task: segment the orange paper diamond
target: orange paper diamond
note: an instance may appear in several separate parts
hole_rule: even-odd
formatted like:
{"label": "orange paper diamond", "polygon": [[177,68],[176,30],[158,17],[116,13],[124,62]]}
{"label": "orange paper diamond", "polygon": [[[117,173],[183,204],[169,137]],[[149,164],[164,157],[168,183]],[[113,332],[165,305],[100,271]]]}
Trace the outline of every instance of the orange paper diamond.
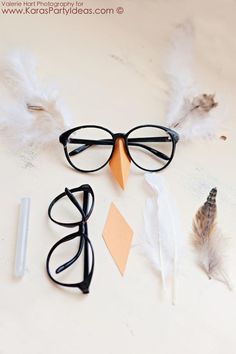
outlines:
{"label": "orange paper diamond", "polygon": [[110,207],[107,219],[105,225],[103,233],[103,237],[107,247],[121,274],[123,275],[126,267],[127,262],[132,240],[133,234],[132,230],[113,202]]}

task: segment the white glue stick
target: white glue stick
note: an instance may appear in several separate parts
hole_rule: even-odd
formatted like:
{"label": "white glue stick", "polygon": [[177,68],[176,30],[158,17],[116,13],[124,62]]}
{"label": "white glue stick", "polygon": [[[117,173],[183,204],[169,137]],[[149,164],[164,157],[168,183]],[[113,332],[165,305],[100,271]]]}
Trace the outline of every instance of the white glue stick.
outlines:
{"label": "white glue stick", "polygon": [[30,198],[22,198],[21,200],[19,218],[18,226],[17,241],[16,248],[15,269],[15,276],[18,277],[23,277],[25,272],[26,254],[27,247],[28,227],[29,222],[30,202]]}

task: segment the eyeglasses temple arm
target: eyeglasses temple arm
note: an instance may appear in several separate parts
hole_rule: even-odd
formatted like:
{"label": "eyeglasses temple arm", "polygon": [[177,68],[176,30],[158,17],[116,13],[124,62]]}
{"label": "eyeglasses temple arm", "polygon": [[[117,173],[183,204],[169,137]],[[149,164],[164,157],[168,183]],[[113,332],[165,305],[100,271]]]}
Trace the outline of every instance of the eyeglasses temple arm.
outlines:
{"label": "eyeglasses temple arm", "polygon": [[[73,258],[62,265],[56,269],[56,272],[57,274],[63,271],[72,265],[79,257],[83,249],[84,242],[86,248],[86,240],[85,243],[82,237],[80,240],[78,252],[76,254]],[[86,203],[86,210],[81,210],[81,208],[78,202],[73,194],[67,187],[65,190],[65,192],[68,197],[76,207],[82,214],[82,218],[87,212],[88,202],[85,197],[85,193],[87,197],[88,199],[88,192],[86,191],[84,191],[84,203]],[[77,236],[81,236],[81,232],[82,234],[84,231],[84,224],[82,224],[81,223],[79,232],[72,237],[67,237],[69,238],[64,241],[65,242],[72,239]]]}
{"label": "eyeglasses temple arm", "polygon": [[[156,137],[152,138],[137,138],[129,139],[128,143],[133,146],[137,146],[142,148],[165,160],[169,160],[169,157],[161,152],[148,146],[141,144],[136,143],[139,141],[144,142],[168,142],[170,141],[168,137],[160,137],[154,138]],[[74,139],[70,139],[70,143],[81,143],[85,142],[85,144],[73,150],[69,153],[69,156],[73,156],[78,154],[84,151],[90,147],[90,146],[97,145],[112,145],[114,141],[110,140],[92,140]]]}
{"label": "eyeglasses temple arm", "polygon": [[157,150],[142,144],[134,143],[130,143],[129,141],[129,145],[131,146],[135,146],[140,147],[152,153],[158,157],[165,160],[169,160],[170,158],[168,156],[161,152]]}
{"label": "eyeglasses temple arm", "polygon": [[[83,229],[82,231],[86,237],[85,236],[84,253],[84,280],[88,277],[89,273],[89,249],[87,237],[88,235],[88,229],[87,224],[86,222],[81,225]],[[86,216],[88,212],[89,193],[86,191],[84,191],[83,204],[83,211]]]}
{"label": "eyeglasses temple arm", "polygon": [[[84,242],[83,238],[80,238],[79,248],[76,254],[73,258],[57,268],[55,272],[58,274],[63,271],[70,267],[80,256],[83,249],[83,240]],[[72,237],[67,237],[69,238],[63,241],[65,242],[71,240],[75,237],[80,235],[76,234],[78,235],[76,235]]]}
{"label": "eyeglasses temple arm", "polygon": [[[113,139],[103,139],[97,140],[89,139],[85,139],[69,138],[68,142],[72,144],[76,144],[101,145],[109,145],[113,144]],[[162,136],[164,137],[146,137],[140,138],[142,137],[136,138],[128,138],[128,142],[169,142],[171,141],[170,137],[166,136]]]}

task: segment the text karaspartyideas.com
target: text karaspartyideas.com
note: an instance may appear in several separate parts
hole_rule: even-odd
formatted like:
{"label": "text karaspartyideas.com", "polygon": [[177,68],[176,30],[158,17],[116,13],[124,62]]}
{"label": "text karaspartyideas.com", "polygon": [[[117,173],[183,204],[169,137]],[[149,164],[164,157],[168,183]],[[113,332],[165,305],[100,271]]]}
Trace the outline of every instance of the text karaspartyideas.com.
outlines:
{"label": "text karaspartyideas.com", "polygon": [[124,13],[124,9],[122,7],[112,8],[87,8],[83,7],[83,2],[75,1],[77,2],[49,2],[51,1],[45,2],[41,1],[27,2],[19,2],[21,1],[13,2],[5,2],[1,1],[0,3],[2,6],[1,13],[7,15],[12,15],[16,14],[21,15],[33,15],[37,14],[42,15],[50,15],[54,14],[55,15],[59,14],[64,15],[74,15],[93,14],[104,15],[120,14]]}

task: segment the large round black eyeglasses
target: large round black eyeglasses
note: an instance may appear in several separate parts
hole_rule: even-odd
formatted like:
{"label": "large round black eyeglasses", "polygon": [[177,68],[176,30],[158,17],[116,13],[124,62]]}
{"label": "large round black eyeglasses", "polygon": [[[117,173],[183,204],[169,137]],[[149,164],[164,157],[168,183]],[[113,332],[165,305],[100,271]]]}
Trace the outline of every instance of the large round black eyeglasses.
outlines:
{"label": "large round black eyeglasses", "polygon": [[138,167],[144,171],[155,172],[162,170],[168,166],[172,160],[175,152],[176,144],[179,139],[178,133],[166,127],[151,124],[138,126],[125,133],[113,133],[109,130],[103,127],[95,125],[86,125],[77,127],[69,130],[60,135],[59,141],[64,147],[65,155],[70,165],[77,170],[81,172],[94,172],[99,170],[105,166],[111,160],[115,147],[116,142],[120,137],[124,141],[126,152],[131,161]]}

